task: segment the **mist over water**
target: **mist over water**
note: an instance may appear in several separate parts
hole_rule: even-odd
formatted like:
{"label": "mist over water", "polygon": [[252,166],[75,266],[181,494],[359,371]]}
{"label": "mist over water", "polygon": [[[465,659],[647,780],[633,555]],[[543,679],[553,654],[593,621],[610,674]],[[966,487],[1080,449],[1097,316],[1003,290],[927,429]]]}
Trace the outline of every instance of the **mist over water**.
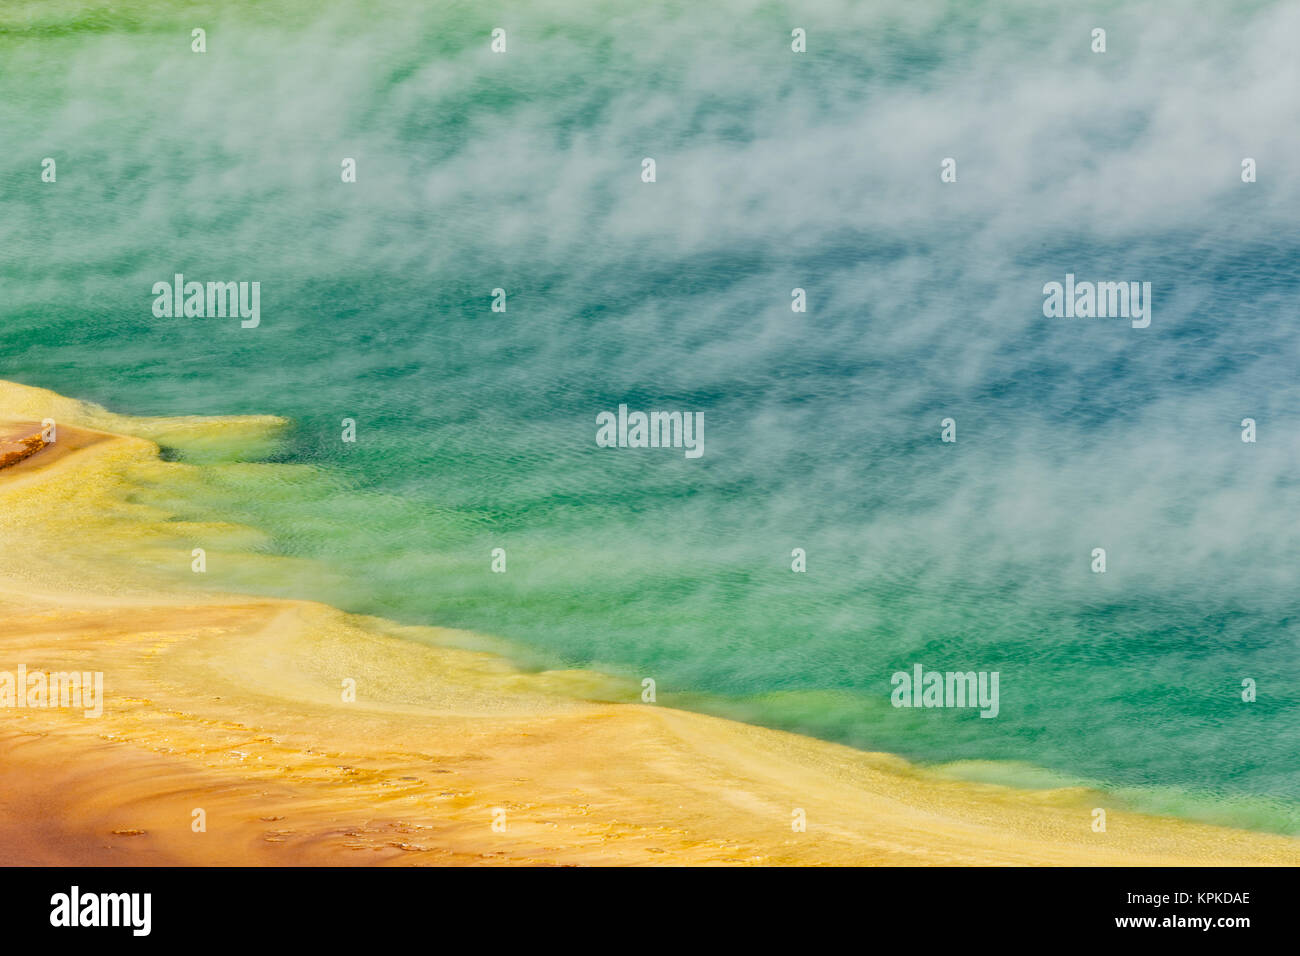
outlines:
{"label": "mist over water", "polygon": [[[1299,340],[1300,204],[1300,8],[1273,2],[1215,11],[1131,3],[1079,13],[1031,4],[799,4],[518,4],[490,10],[398,3],[370,7],[282,3],[193,12],[142,2],[107,20],[85,3],[14,4],[0,16],[0,196],[0,376],[144,415],[275,413],[295,423],[274,463],[214,467],[194,489],[141,491],[185,515],[259,527],[264,551],[300,558],[274,579],[214,561],[212,585],[321,599],[346,609],[506,637],[531,666],[588,666],[657,682],[660,704],[700,707],[956,768],[984,779],[1097,782],[1140,807],[1300,833]],[[890,674],[912,667],[1001,672],[1001,712],[892,709]],[[596,415],[619,407],[705,412],[704,454],[596,447]],[[260,281],[262,326],[245,330],[236,319],[154,318],[151,287],[179,272],[196,281]],[[1042,285],[1066,277],[1152,283],[1153,321],[1044,318]],[[508,29],[508,55],[489,52],[492,27]],[[189,52],[191,27],[208,29],[208,53]],[[42,157],[58,159],[57,184],[38,182]],[[808,54],[790,53],[792,27],[808,29]],[[1088,51],[1093,26],[1108,29],[1108,53]],[[957,158],[958,183],[940,183],[939,161]],[[340,183],[342,157],[357,158],[358,182]],[[508,573],[489,572],[492,548],[508,551]],[[1089,571],[1092,548],[1107,549],[1107,574]],[[792,288],[807,289],[808,313],[791,313]],[[1259,443],[1240,441],[1244,417],[1258,420]],[[642,157],[656,158],[657,183],[640,182]],[[808,573],[791,573],[791,549],[807,550]],[[957,444],[939,442],[944,417],[957,420]],[[357,443],[339,441],[342,418],[357,420]],[[1245,156],[1257,159],[1259,182],[1240,182]],[[1245,677],[1258,681],[1259,700],[1240,702]],[[507,312],[491,312],[492,289],[507,290]]]}

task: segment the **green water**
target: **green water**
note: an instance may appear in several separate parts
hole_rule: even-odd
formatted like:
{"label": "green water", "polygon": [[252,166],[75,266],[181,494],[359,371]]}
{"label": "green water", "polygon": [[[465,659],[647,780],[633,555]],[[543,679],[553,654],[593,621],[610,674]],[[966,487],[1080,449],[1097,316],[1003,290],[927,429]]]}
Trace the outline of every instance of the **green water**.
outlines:
{"label": "green water", "polygon": [[[211,586],[319,599],[351,610],[504,637],[526,667],[584,666],[657,683],[659,699],[953,767],[953,773],[1035,786],[1074,781],[1109,788],[1123,805],[1290,833],[1300,832],[1300,612],[1296,601],[1298,209],[1296,8],[1279,2],[1215,11],[1139,4],[1103,8],[1111,46],[1103,58],[1087,48],[1095,15],[1013,4],[513,5],[178,4],[8,3],[0,14],[0,249],[0,375],[141,415],[275,413],[294,425],[271,461],[209,468],[198,491],[141,490],[182,517],[260,528],[248,548],[295,558],[274,575],[216,544]],[[1152,281],[1154,323],[1044,319],[1041,287],[1065,276]],[[891,674],[914,666],[1001,673],[1000,713],[891,707]],[[618,408],[705,412],[705,453],[596,447],[596,415]],[[261,282],[261,322],[153,316],[151,287],[180,271],[192,279]],[[1242,155],[1259,159],[1261,180],[1244,187],[1237,173]],[[958,184],[939,183],[939,160],[958,157]],[[791,27],[808,30],[808,53],[790,52]],[[940,419],[956,418],[958,442],[940,442]],[[488,48],[494,26],[507,28],[507,54]],[[1260,423],[1257,444],[1239,440],[1245,416]],[[190,30],[207,29],[207,53],[191,53]],[[1090,571],[1092,548],[1107,549],[1107,573]],[[807,290],[808,312],[791,312],[792,288]],[[341,182],[342,158],[357,159],[357,182]],[[40,182],[45,156],[57,159],[57,182]],[[641,182],[642,158],[657,160],[657,182]],[[493,548],[506,549],[507,572],[492,573]],[[1258,700],[1241,701],[1243,678],[1257,682]],[[807,552],[807,572],[791,571],[794,548]]]}

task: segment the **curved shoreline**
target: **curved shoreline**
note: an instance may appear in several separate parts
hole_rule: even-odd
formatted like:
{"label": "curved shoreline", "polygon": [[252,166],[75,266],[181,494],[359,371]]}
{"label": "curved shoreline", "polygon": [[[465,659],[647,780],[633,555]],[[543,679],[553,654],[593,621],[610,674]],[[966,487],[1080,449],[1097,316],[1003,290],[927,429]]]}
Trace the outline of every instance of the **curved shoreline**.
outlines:
{"label": "curved shoreline", "polygon": [[[895,757],[658,705],[597,703],[583,697],[604,677],[590,672],[522,673],[497,655],[456,649],[455,633],[358,617],[318,603],[166,589],[122,576],[100,555],[138,554],[142,568],[158,560],[190,562],[171,517],[131,501],[129,475],[160,484],[195,466],[161,461],[156,441],[258,442],[282,423],[277,419],[131,419],[37,389],[0,382],[0,423],[59,421],[58,441],[0,471],[0,670],[103,671],[105,698],[102,718],[67,709],[0,709],[0,858],[15,864],[471,864],[1294,865],[1300,862],[1300,839],[1108,810],[1107,833],[1093,833],[1091,811],[1105,796],[1078,788],[1028,791],[949,779]],[[341,700],[344,678],[356,681],[356,702]],[[798,809],[807,816],[806,833],[791,829]],[[204,831],[195,831],[195,810],[203,811]]]}

